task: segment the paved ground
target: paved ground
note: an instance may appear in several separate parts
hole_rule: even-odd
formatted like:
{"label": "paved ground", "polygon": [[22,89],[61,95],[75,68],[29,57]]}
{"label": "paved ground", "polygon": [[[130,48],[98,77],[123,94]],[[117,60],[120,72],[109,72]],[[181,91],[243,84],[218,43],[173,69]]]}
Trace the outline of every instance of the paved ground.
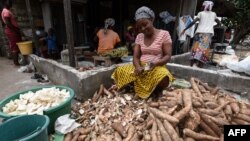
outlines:
{"label": "paved ground", "polygon": [[48,85],[50,84],[46,83],[39,83],[35,80],[30,78],[34,74],[32,73],[21,73],[17,71],[20,68],[14,66],[11,60],[1,57],[0,58],[0,100],[5,99],[3,98],[7,97],[16,92],[29,89],[35,86]]}

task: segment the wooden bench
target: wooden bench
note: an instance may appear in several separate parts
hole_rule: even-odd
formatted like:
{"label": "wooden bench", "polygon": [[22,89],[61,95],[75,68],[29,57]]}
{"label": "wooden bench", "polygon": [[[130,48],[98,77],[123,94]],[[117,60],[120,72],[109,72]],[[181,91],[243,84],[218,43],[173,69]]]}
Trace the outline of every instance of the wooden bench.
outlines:
{"label": "wooden bench", "polygon": [[95,56],[93,56],[94,61],[94,65],[97,66],[99,62],[104,62],[104,66],[107,67],[111,66],[112,65],[111,58],[109,57]]}

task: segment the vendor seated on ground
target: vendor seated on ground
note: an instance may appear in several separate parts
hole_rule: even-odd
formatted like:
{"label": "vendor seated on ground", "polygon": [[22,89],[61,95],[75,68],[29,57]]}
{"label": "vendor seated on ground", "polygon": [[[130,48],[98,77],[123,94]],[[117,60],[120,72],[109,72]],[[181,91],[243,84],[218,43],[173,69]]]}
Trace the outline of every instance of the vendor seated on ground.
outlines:
{"label": "vendor seated on ground", "polygon": [[127,54],[129,53],[125,47],[120,47],[115,49],[115,46],[118,46],[121,40],[120,39],[119,35],[115,32],[114,33],[113,28],[115,24],[115,20],[111,18],[109,18],[104,21],[105,25],[104,28],[100,29],[97,33],[98,40],[98,54],[102,56],[108,56],[112,58],[122,57],[123,56]]}
{"label": "vendor seated on ground", "polygon": [[133,54],[133,48],[135,44],[134,45],[135,39],[134,28],[132,26],[128,26],[127,28],[127,32],[125,34],[125,38],[127,49],[128,47],[129,54]]}
{"label": "vendor seated on ground", "polygon": [[48,34],[47,37],[39,39],[41,40],[45,40],[47,42],[48,50],[48,54],[49,58],[54,59],[54,60],[57,59],[58,49],[57,50],[56,40],[56,36],[55,36],[53,28],[49,28],[48,30]]}
{"label": "vendor seated on ground", "polygon": [[118,89],[124,88],[129,85],[133,84],[136,95],[144,99],[148,98],[152,93],[158,95],[164,89],[168,86],[170,82],[174,79],[166,67],[167,62],[169,62],[171,57],[172,47],[172,43],[171,38],[168,31],[157,29],[153,26],[153,22],[155,17],[155,15],[153,11],[147,7],[143,6],[136,11],[135,16],[136,23],[140,33],[136,36],[133,58],[133,64],[127,64],[117,68],[113,73],[112,76],[115,82]]}

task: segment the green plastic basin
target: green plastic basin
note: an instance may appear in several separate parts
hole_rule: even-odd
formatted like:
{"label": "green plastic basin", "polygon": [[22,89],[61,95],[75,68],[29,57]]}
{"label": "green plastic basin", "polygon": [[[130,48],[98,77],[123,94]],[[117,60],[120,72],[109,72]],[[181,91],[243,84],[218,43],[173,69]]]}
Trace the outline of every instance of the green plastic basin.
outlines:
{"label": "green plastic basin", "polygon": [[6,121],[2,124],[0,126],[0,131],[1,141],[49,141],[48,133],[47,128],[49,124],[49,119],[47,116],[43,115],[25,115],[21,116],[17,116]]}
{"label": "green plastic basin", "polygon": [[49,133],[53,133],[54,131],[54,124],[57,118],[61,116],[66,114],[70,114],[71,110],[71,102],[74,97],[75,93],[74,92],[71,88],[64,86],[43,86],[41,87],[37,87],[27,90],[19,92],[16,93],[11,96],[6,98],[0,102],[0,117],[6,119],[8,119],[16,116],[18,115],[9,115],[3,112],[2,108],[8,103],[12,100],[19,99],[20,94],[23,94],[28,92],[29,91],[35,92],[42,89],[43,88],[48,88],[55,87],[61,89],[59,90],[65,89],[70,92],[70,97],[59,105],[57,106],[52,107],[46,110],[44,110],[43,114],[48,116],[50,120],[50,123],[48,127],[48,131]]}

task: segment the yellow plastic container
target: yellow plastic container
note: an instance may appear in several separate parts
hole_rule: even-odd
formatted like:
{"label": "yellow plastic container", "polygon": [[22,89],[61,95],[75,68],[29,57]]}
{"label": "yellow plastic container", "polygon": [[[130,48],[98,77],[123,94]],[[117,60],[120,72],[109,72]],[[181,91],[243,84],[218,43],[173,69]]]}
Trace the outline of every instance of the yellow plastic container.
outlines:
{"label": "yellow plastic container", "polygon": [[32,41],[24,41],[26,42],[21,42],[17,43],[17,44],[22,55],[28,55],[33,53]]}

